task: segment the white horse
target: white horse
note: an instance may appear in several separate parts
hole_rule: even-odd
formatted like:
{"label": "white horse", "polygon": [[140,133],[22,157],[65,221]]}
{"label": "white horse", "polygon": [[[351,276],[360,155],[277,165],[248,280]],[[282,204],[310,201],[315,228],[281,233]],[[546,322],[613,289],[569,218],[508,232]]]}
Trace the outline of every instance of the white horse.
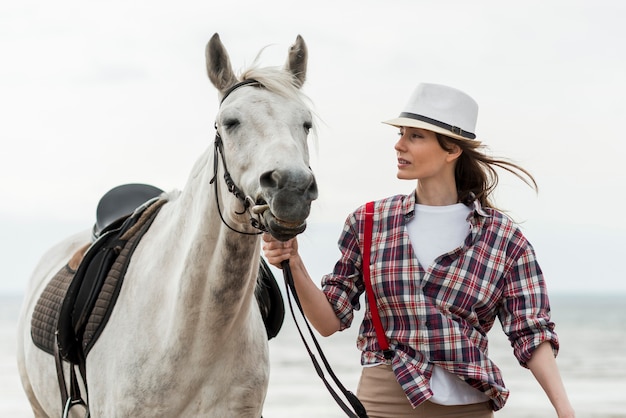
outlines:
{"label": "white horse", "polygon": [[[312,113],[300,88],[306,79],[307,47],[299,35],[291,48],[284,68],[250,68],[237,77],[231,67],[229,56],[216,33],[206,46],[207,74],[219,93],[221,103],[216,119],[216,142],[197,161],[183,190],[164,194],[167,200],[133,255],[114,309],[103,332],[87,356],[88,403],[91,417],[261,417],[268,383],[269,368],[267,334],[254,296],[260,256],[260,228],[282,240],[289,239],[304,230],[311,203],[317,196],[316,180],[309,166],[307,137],[312,125]],[[69,238],[49,250],[33,273],[21,313],[18,338],[18,366],[24,388],[36,417],[60,416],[62,411],[54,359],[32,343],[30,323],[35,304],[50,278],[65,265],[73,254],[90,240],[89,230]]]}

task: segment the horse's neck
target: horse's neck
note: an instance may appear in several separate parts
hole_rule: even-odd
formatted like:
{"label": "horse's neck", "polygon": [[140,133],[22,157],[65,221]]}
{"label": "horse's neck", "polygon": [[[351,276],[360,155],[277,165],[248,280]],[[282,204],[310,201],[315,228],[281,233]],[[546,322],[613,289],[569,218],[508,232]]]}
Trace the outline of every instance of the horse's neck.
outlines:
{"label": "horse's neck", "polygon": [[[174,309],[179,322],[192,322],[197,326],[213,326],[226,327],[244,319],[248,314],[249,308],[253,300],[259,265],[259,237],[241,234],[233,231],[224,225],[216,211],[213,193],[205,195],[206,202],[199,202],[202,197],[198,193],[188,196],[183,193],[174,211],[170,214],[168,235],[172,241],[166,245],[174,254],[167,255],[180,273],[175,288],[176,299]],[[219,318],[221,324],[201,324],[202,320],[212,321],[208,318]]]}

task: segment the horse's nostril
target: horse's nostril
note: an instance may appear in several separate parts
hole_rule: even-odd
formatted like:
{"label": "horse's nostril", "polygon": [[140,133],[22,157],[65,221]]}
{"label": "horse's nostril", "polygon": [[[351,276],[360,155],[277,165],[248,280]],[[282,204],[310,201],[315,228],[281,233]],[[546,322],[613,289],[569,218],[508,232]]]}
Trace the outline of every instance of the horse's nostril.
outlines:
{"label": "horse's nostril", "polygon": [[307,191],[311,200],[315,200],[318,196],[318,191],[317,184],[315,178],[313,178],[312,182]]}
{"label": "horse's nostril", "polygon": [[262,174],[259,179],[261,187],[265,189],[284,189],[298,190],[304,193],[310,193],[317,196],[317,187],[315,177],[309,172],[299,171],[288,172],[290,171],[272,170]]}
{"label": "horse's nostril", "polygon": [[274,188],[278,186],[278,184],[279,176],[275,170],[271,170],[273,171],[268,171],[264,173],[260,176],[260,185],[265,188]]}

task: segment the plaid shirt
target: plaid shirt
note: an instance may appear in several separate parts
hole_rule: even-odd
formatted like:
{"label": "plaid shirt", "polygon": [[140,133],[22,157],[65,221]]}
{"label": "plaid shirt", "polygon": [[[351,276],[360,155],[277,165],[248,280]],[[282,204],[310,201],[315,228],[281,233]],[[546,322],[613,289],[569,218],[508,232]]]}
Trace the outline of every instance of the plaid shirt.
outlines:
{"label": "plaid shirt", "polygon": [[[550,315],[550,307],[542,274],[531,245],[511,220],[496,210],[482,208],[478,201],[474,201],[474,209],[468,217],[470,232],[461,247],[441,256],[425,271],[417,261],[405,225],[414,216],[415,196],[413,192],[410,196],[398,195],[376,202],[370,262],[371,280],[381,321],[394,356],[391,362],[396,377],[414,408],[432,396],[429,381],[435,364],[455,374],[490,397],[494,411],[502,408],[509,395],[499,369],[488,357],[488,332],[498,317],[521,365],[525,367],[535,348],[545,341],[550,341],[556,356],[558,341]],[[322,278],[322,288],[345,329],[351,325],[354,309],[360,309],[359,298],[365,289],[361,273],[365,206],[361,206],[347,218],[339,243],[342,256],[331,273]],[[356,344],[362,352],[361,361],[364,366],[387,362],[380,349],[369,309],[367,307]]]}

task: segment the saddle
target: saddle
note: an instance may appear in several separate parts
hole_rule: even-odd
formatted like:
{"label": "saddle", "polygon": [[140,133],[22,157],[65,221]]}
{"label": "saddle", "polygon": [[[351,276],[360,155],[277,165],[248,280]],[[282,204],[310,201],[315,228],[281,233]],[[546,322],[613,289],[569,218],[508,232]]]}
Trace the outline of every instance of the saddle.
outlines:
{"label": "saddle", "polygon": [[[50,282],[37,303],[31,322],[31,336],[36,346],[53,355],[57,352],[62,359],[74,364],[81,364],[103,330],[115,304],[133,251],[166,200],[155,197],[163,192],[159,189],[149,185],[129,184],[116,187],[103,196],[98,205],[97,220],[92,231],[92,237],[95,241],[89,246],[78,251]],[[285,313],[281,291],[265,260],[261,257],[255,294],[263,319],[268,339],[274,338],[281,329]]]}
{"label": "saddle", "polygon": [[[107,226],[93,244],[84,252],[84,248],[79,251],[68,264],[61,269],[48,285],[36,305],[31,324],[31,332],[34,343],[40,348],[53,355],[57,349],[61,358],[73,364],[78,364],[84,359],[102,331],[107,322],[120,290],[126,269],[133,251],[166,200],[155,198],[140,206],[133,214],[119,219]],[[71,266],[81,258],[83,251],[82,259],[76,269]]]}

